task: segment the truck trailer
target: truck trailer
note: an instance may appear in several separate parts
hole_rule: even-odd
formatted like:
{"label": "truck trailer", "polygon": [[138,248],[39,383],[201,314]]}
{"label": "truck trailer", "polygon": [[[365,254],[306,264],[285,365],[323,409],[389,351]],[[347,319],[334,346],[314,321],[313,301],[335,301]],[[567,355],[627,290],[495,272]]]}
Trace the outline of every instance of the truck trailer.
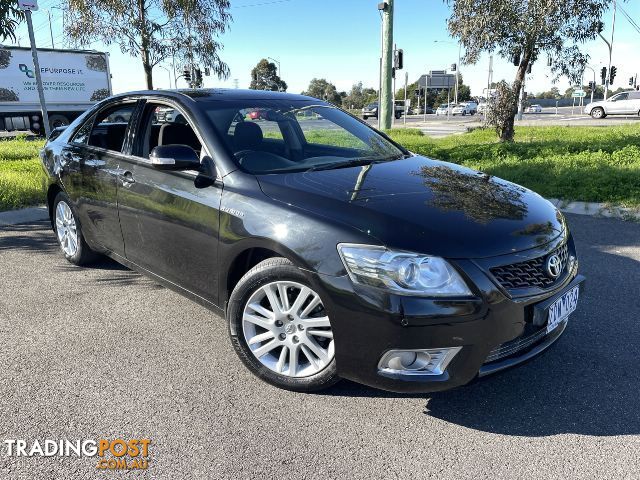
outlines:
{"label": "truck trailer", "polygon": [[[51,129],[67,125],[82,113],[96,103],[112,94],[111,80],[108,53],[90,50],[51,49],[39,48],[38,55],[45,99]],[[30,130],[35,133],[43,133],[44,131],[31,50],[30,48],[0,45],[0,130]]]}

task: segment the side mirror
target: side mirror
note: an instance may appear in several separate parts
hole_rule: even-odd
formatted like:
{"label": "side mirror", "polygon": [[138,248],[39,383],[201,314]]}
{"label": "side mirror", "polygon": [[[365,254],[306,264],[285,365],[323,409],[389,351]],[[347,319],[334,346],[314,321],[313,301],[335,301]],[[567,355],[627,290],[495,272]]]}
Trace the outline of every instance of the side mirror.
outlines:
{"label": "side mirror", "polygon": [[151,152],[149,157],[152,165],[158,169],[171,170],[198,170],[200,167],[200,161],[197,154],[194,149],[186,145],[174,144],[176,145],[164,145],[155,147]]}
{"label": "side mirror", "polygon": [[217,177],[216,167],[212,159],[208,156],[204,156],[199,169],[199,173],[194,182],[196,188],[205,188],[214,185]]}

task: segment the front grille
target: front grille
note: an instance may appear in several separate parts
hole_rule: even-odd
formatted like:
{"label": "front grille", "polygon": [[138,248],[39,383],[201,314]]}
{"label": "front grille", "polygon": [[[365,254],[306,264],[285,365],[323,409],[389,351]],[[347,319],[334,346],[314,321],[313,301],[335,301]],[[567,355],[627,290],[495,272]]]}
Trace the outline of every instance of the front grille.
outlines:
{"label": "front grille", "polygon": [[512,355],[533,346],[540,341],[545,338],[547,334],[545,326],[535,332],[529,334],[525,334],[513,340],[504,343],[493,349],[485,361],[486,364]]}
{"label": "front grille", "polygon": [[[526,261],[502,266],[494,267],[489,270],[502,287],[508,290],[537,287],[543,289],[552,286],[556,281],[562,277],[567,268],[568,258],[568,248],[566,243],[550,254]],[[560,276],[554,279],[547,275],[545,267],[545,262],[549,255],[554,253],[558,254],[562,263],[562,270]]]}

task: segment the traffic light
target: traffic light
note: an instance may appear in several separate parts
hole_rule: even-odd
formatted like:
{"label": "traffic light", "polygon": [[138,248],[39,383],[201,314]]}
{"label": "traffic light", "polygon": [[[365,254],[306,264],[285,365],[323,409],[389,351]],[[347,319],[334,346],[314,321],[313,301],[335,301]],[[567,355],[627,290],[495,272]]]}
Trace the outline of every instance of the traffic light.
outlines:
{"label": "traffic light", "polygon": [[403,51],[402,49],[398,49],[394,51],[394,68],[398,70],[402,70],[403,68]]}
{"label": "traffic light", "polygon": [[629,86],[633,86],[634,84],[634,77],[630,77],[629,80]]}
{"label": "traffic light", "polygon": [[601,71],[601,75],[602,85],[606,85],[607,69],[606,67],[602,67]]}
{"label": "traffic light", "polygon": [[590,81],[589,84],[589,88],[591,91],[595,91],[596,87],[596,82],[594,81]]}
{"label": "traffic light", "polygon": [[187,83],[190,83],[191,81],[191,71],[190,67],[186,66],[185,67],[183,71],[183,76]]}
{"label": "traffic light", "polygon": [[456,63],[452,63],[454,64],[451,64],[450,69],[452,72],[456,72],[457,68],[457,64]]}
{"label": "traffic light", "polygon": [[193,82],[195,87],[201,87],[202,85],[202,73],[199,67],[196,67],[193,72]]}
{"label": "traffic light", "polygon": [[612,85],[617,72],[617,68],[614,66],[612,66],[610,70],[609,80],[609,84]]}
{"label": "traffic light", "polygon": [[531,61],[528,65],[527,70],[527,74],[531,74],[532,72],[532,64]]}

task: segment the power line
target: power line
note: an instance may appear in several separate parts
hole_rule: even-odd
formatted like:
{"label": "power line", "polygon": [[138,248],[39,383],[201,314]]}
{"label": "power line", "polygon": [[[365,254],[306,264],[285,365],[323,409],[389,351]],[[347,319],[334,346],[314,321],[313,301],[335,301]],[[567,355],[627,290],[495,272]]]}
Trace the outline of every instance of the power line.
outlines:
{"label": "power line", "polygon": [[624,16],[638,33],[640,33],[640,27],[624,9],[619,5],[618,6],[619,10],[623,13]]}

